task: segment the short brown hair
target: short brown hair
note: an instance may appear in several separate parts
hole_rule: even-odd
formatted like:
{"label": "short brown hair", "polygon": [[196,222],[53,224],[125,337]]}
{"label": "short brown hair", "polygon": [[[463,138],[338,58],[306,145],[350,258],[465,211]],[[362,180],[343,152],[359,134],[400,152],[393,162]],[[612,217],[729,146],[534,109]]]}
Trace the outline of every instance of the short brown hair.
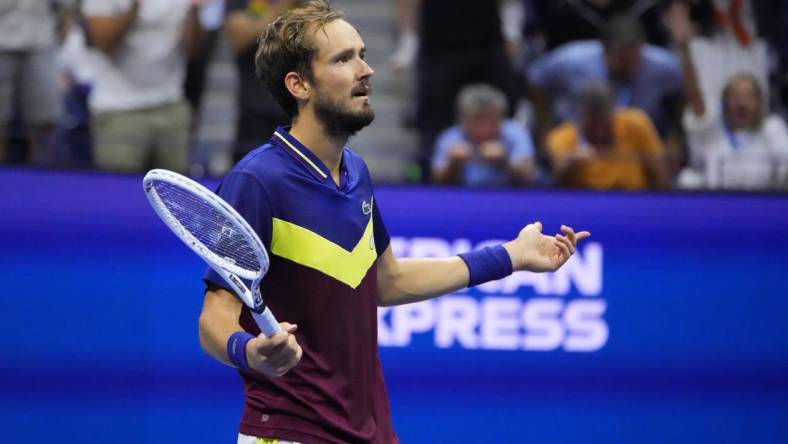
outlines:
{"label": "short brown hair", "polygon": [[297,102],[284,85],[284,77],[290,72],[295,72],[311,81],[314,81],[311,65],[317,51],[312,36],[330,22],[344,18],[343,12],[331,8],[327,0],[314,0],[299,8],[287,11],[270,23],[260,37],[255,58],[256,74],[271,95],[291,118],[297,116],[298,112]]}

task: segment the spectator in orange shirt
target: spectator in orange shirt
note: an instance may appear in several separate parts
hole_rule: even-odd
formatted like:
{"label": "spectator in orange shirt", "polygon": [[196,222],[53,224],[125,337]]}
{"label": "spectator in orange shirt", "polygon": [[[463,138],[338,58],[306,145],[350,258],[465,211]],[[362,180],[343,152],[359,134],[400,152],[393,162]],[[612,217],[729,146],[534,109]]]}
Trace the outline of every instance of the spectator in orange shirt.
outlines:
{"label": "spectator in orange shirt", "polygon": [[630,108],[615,109],[611,88],[603,83],[592,82],[583,89],[578,98],[580,114],[579,123],[567,122],[551,131],[547,138],[547,146],[553,169],[556,185],[603,190],[612,189],[634,190],[668,188],[668,183],[666,167],[663,160],[664,148],[653,124],[645,113]]}

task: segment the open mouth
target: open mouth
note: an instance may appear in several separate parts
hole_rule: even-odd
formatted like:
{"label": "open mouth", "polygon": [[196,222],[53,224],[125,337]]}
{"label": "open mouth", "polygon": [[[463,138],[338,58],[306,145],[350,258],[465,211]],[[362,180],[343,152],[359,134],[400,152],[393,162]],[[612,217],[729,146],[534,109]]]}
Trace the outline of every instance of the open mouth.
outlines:
{"label": "open mouth", "polygon": [[362,85],[362,86],[355,88],[352,92],[352,96],[355,97],[367,97],[371,94],[372,90],[372,87],[368,85]]}

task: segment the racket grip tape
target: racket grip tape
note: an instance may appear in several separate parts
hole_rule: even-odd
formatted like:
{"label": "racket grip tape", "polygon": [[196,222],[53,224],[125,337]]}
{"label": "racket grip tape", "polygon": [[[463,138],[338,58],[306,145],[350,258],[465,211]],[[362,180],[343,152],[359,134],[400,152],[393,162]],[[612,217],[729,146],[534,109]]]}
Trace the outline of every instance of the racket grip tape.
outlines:
{"label": "racket grip tape", "polygon": [[252,314],[254,319],[261,331],[263,333],[268,337],[272,336],[282,330],[268,307],[266,307],[262,313],[258,313],[252,310]]}

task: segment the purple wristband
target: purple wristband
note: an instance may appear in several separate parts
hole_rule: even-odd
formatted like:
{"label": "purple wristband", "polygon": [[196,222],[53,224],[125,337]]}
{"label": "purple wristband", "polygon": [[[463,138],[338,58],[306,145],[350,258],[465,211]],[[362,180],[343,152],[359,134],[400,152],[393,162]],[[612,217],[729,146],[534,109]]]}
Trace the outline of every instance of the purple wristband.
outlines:
{"label": "purple wristband", "polygon": [[498,245],[493,247],[487,247],[483,249],[460,254],[459,256],[464,260],[468,267],[470,275],[468,287],[472,287],[476,285],[491,281],[500,279],[509,275],[513,272],[513,268],[510,256],[502,245]]}
{"label": "purple wristband", "polygon": [[228,357],[232,364],[241,370],[249,370],[250,368],[247,360],[246,349],[247,342],[255,337],[248,333],[240,331],[232,334],[228,339],[226,349]]}

